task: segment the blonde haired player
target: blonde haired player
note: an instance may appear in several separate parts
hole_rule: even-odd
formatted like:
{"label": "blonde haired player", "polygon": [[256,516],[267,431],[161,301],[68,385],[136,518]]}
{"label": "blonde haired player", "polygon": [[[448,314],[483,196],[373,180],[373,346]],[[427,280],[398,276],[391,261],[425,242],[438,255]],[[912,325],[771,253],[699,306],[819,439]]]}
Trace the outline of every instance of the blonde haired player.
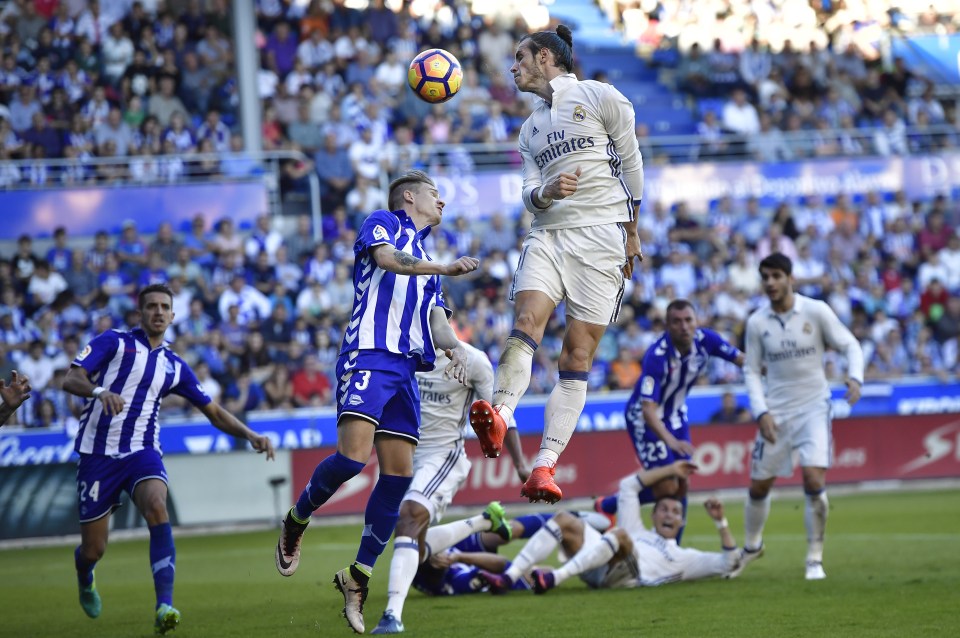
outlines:
{"label": "blonde haired player", "polygon": [[[485,353],[461,341],[466,360],[465,385],[442,372],[449,360],[441,349],[437,351],[436,366],[433,371],[416,373],[420,393],[421,427],[419,442],[413,457],[413,479],[401,503],[390,568],[386,609],[373,634],[403,633],[402,614],[406,598],[421,563],[453,546],[476,532],[494,531],[506,541],[510,541],[511,531],[502,506],[496,502],[491,502],[483,513],[466,519],[427,528],[442,519],[447,507],[466,480],[471,467],[464,448],[464,435],[469,407],[476,398],[490,399],[493,391],[494,370]],[[514,422],[504,440],[521,481],[528,476]]]}
{"label": "blonde haired player", "polygon": [[[762,532],[770,508],[769,491],[778,476],[791,476],[793,469],[793,455],[797,456],[801,467],[806,498],[805,517],[808,545],[805,576],[808,581],[826,578],[822,565],[824,533],[828,510],[825,481],[832,455],[831,396],[823,365],[824,350],[828,346],[845,354],[849,370],[846,399],[851,406],[859,400],[864,370],[863,354],[860,344],[827,304],[795,293],[793,287],[791,259],[780,253],[774,253],[763,259],[758,268],[769,303],[750,315],[746,327],[746,357],[744,371],[752,411],[759,425],[752,458],[751,481],[745,511],[745,539],[740,569],[763,553]],[[766,389],[761,378],[765,369]],[[738,569],[730,577],[740,574]]]}
{"label": "blonde haired player", "polygon": [[566,302],[566,330],[558,364],[559,380],[546,403],[542,443],[531,474],[520,493],[533,501],[557,502],[563,495],[553,478],[555,465],[573,433],[586,400],[587,380],[597,346],[608,324],[617,319],[626,278],[631,278],[634,258],[642,258],[636,224],[643,184],[642,162],[635,133],[634,109],[629,101],[611,85],[594,81],[579,81],[573,73],[572,32],[562,24],[554,32],[540,32],[522,37],[516,48],[516,60],[511,69],[517,88],[543,98],[522,126],[519,137],[523,179],[522,199],[535,218],[524,245],[509,297],[515,302],[515,323],[499,361],[492,402],[476,401],[469,416],[487,457],[499,456],[507,424],[530,381],[533,354],[557,305]]}

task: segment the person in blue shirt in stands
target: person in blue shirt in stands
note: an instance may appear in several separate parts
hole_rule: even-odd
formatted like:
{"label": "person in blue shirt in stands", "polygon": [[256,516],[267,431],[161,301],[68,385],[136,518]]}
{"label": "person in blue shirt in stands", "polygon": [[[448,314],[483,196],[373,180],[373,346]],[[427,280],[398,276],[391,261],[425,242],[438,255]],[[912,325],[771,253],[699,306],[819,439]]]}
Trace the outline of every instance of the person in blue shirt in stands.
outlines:
{"label": "person in blue shirt in stands", "polygon": [[[684,299],[674,299],[666,309],[667,331],[649,347],[643,358],[641,376],[626,406],[626,425],[639,460],[645,469],[669,465],[679,459],[691,459],[694,451],[690,436],[686,402],[687,395],[707,366],[710,357],[719,357],[742,367],[745,355],[713,330],[698,327],[695,311],[691,303]],[[674,497],[680,499],[686,512],[686,480],[672,477],[648,486],[640,492],[641,503],[651,503],[663,497]],[[614,515],[618,498],[614,495],[596,500],[595,510]]]}
{"label": "person in blue shirt in stands", "polygon": [[337,451],[322,461],[284,520],[275,555],[278,572],[290,577],[298,568],[302,536],[313,512],[325,504],[342,484],[361,472],[375,446],[381,472],[367,503],[364,529],[355,563],[335,574],[334,584],[344,597],[343,614],[356,633],[364,633],[363,607],[373,566],[389,540],[398,521],[400,504],[413,477],[413,452],[419,440],[420,398],[415,372],[433,370],[437,349],[445,350],[451,361],[444,372],[462,383],[466,376],[466,353],[449,323],[439,275],[460,276],[476,270],[480,261],[466,255],[449,264],[437,264],[427,255],[422,243],[433,227],[441,222],[444,205],[434,180],[421,171],[410,171],[395,179],[389,187],[388,210],[375,210],[362,224],[354,248],[354,304],[342,344],[336,371],[338,422]]}

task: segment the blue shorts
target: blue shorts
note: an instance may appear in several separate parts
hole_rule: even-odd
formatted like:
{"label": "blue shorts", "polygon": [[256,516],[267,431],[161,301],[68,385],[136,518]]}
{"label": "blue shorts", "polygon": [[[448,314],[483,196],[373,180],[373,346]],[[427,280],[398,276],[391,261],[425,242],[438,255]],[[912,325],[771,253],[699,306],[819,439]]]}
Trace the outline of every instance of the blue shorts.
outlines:
{"label": "blue shorts", "polygon": [[337,365],[337,397],[338,421],[346,416],[358,417],[370,421],[375,425],[377,433],[391,434],[418,443],[420,432],[420,394],[415,375],[417,363],[414,358],[405,359],[396,370],[365,370],[361,369],[345,370],[346,358],[341,358]]}
{"label": "blue shorts", "polygon": [[77,473],[77,480],[79,519],[81,523],[91,522],[109,514],[121,505],[121,494],[125,491],[132,497],[135,488],[139,482],[148,479],[158,479],[167,484],[167,474],[158,450],[147,448],[121,458],[92,454],[80,454]]}
{"label": "blue shorts", "polygon": [[[676,460],[681,458],[688,459],[689,456],[676,454],[651,430],[646,427],[642,418],[633,418],[628,411],[626,421],[626,427],[633,443],[637,458],[645,469],[670,465]],[[689,428],[685,426],[678,431],[672,432],[678,440],[690,441]]]}

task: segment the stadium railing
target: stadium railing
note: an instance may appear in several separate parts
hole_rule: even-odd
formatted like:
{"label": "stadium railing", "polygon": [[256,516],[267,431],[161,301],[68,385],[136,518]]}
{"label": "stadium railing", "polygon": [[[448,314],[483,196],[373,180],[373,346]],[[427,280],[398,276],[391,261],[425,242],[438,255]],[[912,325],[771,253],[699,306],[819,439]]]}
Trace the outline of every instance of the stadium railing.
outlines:
{"label": "stadium railing", "polygon": [[96,157],[60,159],[34,159],[6,161],[0,169],[0,190],[32,190],[81,188],[91,186],[188,184],[193,183],[262,181],[268,189],[270,213],[281,215],[286,207],[309,213],[318,221],[320,216],[320,181],[315,171],[309,171],[303,177],[303,187],[282,192],[283,163],[311,161],[304,153],[292,151],[266,151],[258,153],[224,153],[177,155],[139,155],[116,157]]}

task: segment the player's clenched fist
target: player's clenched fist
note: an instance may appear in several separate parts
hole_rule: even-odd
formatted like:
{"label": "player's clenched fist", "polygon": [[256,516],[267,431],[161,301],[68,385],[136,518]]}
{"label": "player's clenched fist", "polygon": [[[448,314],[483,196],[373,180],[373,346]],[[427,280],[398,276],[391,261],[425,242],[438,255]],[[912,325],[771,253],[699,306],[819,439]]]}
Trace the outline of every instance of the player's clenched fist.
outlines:
{"label": "player's clenched fist", "polygon": [[578,166],[574,173],[560,173],[543,191],[543,196],[555,200],[561,200],[577,192],[578,188],[579,178],[582,172],[582,168]]}
{"label": "player's clenched fist", "polygon": [[448,276],[456,276],[466,274],[475,271],[479,266],[479,260],[473,257],[463,256],[447,266],[444,274]]}

